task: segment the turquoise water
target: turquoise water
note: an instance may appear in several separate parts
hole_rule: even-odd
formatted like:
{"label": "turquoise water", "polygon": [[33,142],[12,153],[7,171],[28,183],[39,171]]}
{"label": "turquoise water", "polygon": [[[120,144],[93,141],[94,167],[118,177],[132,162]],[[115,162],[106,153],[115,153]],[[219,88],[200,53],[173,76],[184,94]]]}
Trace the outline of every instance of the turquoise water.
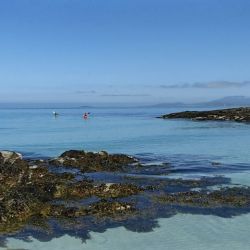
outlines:
{"label": "turquoise water", "polygon": [[158,250],[172,249],[177,250],[206,250],[221,250],[227,249],[234,250],[238,249],[245,250],[249,250],[250,241],[249,236],[249,229],[250,215],[239,216],[231,219],[218,218],[220,217],[193,215],[185,215],[181,214],[169,219],[159,219],[159,226],[153,232],[145,233],[139,233],[128,231],[121,227],[114,229],[109,229],[103,233],[91,233],[91,239],[84,243],[79,239],[67,236],[54,239],[49,242],[40,242],[31,238],[32,243],[19,240],[10,240],[9,249],[22,249],[51,250],[59,249],[62,250],[117,250],[129,250],[133,249],[140,250],[149,250],[153,249]]}
{"label": "turquoise water", "polygon": [[[83,149],[89,151],[106,150],[110,152],[126,153],[140,157],[145,160],[149,159],[160,162],[171,162],[176,169],[176,175],[183,176],[202,174],[217,174],[208,172],[212,162],[218,162],[224,165],[222,174],[231,178],[233,183],[246,185],[250,186],[250,125],[231,122],[197,122],[182,120],[164,120],[154,118],[162,114],[179,111],[179,109],[141,108],[116,108],[60,109],[56,110],[60,115],[56,118],[52,116],[53,109],[6,109],[0,109],[0,150],[7,149],[22,152],[26,157],[43,156],[56,156],[66,150],[71,149]],[[90,233],[92,238],[83,243],[78,239],[66,235],[48,242],[41,242],[31,239],[29,243],[10,238],[8,245],[9,249],[93,249],[160,249],[249,249],[250,243],[249,233],[250,225],[250,214],[229,218],[223,218],[207,215],[178,214],[168,219],[158,219],[158,225],[153,232],[145,233],[136,233],[129,231],[122,227],[109,229],[103,233]],[[86,120],[82,119],[83,112],[91,112],[90,118]]]}
{"label": "turquoise water", "polygon": [[38,154],[46,156],[55,156],[64,151],[72,148],[98,151],[104,149],[111,152],[120,152],[132,154],[145,153],[150,153],[168,155],[176,155],[180,154],[193,155],[215,156],[222,157],[224,161],[235,162],[250,162],[250,156],[249,152],[250,144],[250,126],[245,124],[241,124],[230,122],[196,122],[180,120],[168,120],[156,119],[155,117],[161,114],[177,111],[177,109],[157,109],[127,108],[117,109],[87,109],[91,114],[90,119],[86,120],[82,120],[82,113],[87,110],[81,109],[64,109],[56,110],[61,114],[57,119],[52,116],[52,110],[48,109],[0,109],[0,148],[20,151],[26,154]]}

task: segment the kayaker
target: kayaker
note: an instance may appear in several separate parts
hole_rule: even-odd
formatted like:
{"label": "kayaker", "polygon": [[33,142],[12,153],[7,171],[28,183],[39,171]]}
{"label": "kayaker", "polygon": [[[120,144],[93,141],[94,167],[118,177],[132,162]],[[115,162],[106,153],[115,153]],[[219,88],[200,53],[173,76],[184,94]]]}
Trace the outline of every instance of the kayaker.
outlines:
{"label": "kayaker", "polygon": [[83,116],[83,119],[88,119],[88,113],[85,112]]}

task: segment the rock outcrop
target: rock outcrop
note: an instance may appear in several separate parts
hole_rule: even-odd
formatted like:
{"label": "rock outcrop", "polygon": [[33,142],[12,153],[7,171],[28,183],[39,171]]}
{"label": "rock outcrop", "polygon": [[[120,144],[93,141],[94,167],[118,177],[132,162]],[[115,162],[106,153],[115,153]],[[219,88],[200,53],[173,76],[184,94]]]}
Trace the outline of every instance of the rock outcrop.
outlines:
{"label": "rock outcrop", "polygon": [[122,171],[124,167],[137,162],[135,158],[126,155],[120,154],[108,154],[107,152],[103,151],[95,153],[75,150],[71,150],[63,153],[57,158],[50,160],[50,164],[57,166],[72,167],[80,169],[83,172],[87,172],[110,171]]}
{"label": "rock outcrop", "polygon": [[189,119],[199,121],[225,121],[246,122],[250,122],[250,108],[233,108],[231,109],[212,110],[210,111],[183,111],[185,112],[172,113],[161,116],[160,118],[167,119]]}
{"label": "rock outcrop", "polygon": [[[58,236],[58,232],[73,235],[77,232],[87,232],[92,229],[103,230],[111,225],[124,226],[135,231],[150,230],[156,224],[151,221],[161,216],[165,217],[172,216],[179,212],[200,212],[209,207],[204,213],[218,214],[227,212],[229,216],[250,212],[250,188],[244,187],[229,187],[216,190],[208,190],[210,186],[230,185],[230,179],[223,177],[205,177],[197,179],[151,178],[129,173],[134,163],[139,164],[137,160],[125,155],[112,155],[105,152],[97,153],[87,153],[83,151],[72,150],[64,153],[59,157],[54,159],[45,159],[25,160],[19,153],[2,151],[0,157],[0,235],[18,235],[27,229],[28,234],[36,229],[40,233],[33,235],[41,235],[41,230],[48,237]],[[108,174],[120,177],[114,182],[95,179],[95,174],[104,176]],[[90,171],[94,175],[85,175]],[[124,167],[131,164],[130,168]]]}
{"label": "rock outcrop", "polygon": [[[114,206],[112,200],[137,194],[143,190],[143,189],[131,184],[100,183],[96,183],[92,180],[85,180],[77,181],[74,174],[70,173],[54,173],[49,171],[49,161],[39,160],[33,161],[23,160],[20,154],[14,152],[0,151],[0,179],[1,183],[0,188],[0,231],[11,231],[22,226],[33,216],[47,217],[57,215],[68,213],[67,201],[85,199],[94,196],[104,199],[112,199],[108,202],[101,202],[102,211],[107,204],[106,213],[113,213],[127,210],[131,210],[132,205],[122,205],[123,203],[116,202]],[[94,154],[86,153],[87,157],[82,157],[86,155],[81,151],[71,151],[64,153],[61,157],[67,159],[67,162],[70,162],[72,167],[78,167],[82,166],[86,168],[88,162],[94,166],[96,158],[96,165],[101,169],[100,162],[103,156],[98,154]],[[105,155],[105,159],[111,163],[113,168],[122,166],[123,162],[125,164],[132,162],[132,158],[124,156],[113,156]],[[75,215],[88,214],[92,213],[92,207],[77,209]],[[52,203],[59,200],[64,204],[59,206]],[[76,165],[74,165],[71,156],[74,156],[76,160]],[[95,211],[93,213],[98,214],[97,207],[93,205]],[[113,158],[110,161],[109,157]],[[121,206],[119,210],[119,203]],[[90,160],[92,157],[92,163]],[[61,212],[57,212],[59,209]]]}

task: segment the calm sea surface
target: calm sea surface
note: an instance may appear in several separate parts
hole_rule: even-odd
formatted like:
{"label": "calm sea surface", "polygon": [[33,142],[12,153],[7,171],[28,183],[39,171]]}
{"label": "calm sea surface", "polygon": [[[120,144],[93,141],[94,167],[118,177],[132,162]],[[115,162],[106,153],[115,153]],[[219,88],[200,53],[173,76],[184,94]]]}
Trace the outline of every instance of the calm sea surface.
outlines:
{"label": "calm sea surface", "polygon": [[[95,108],[57,109],[59,116],[55,118],[52,114],[53,109],[28,109],[1,108],[0,113],[0,150],[17,150],[27,157],[46,156],[56,156],[68,149],[83,149],[89,151],[95,151],[106,150],[113,153],[125,153],[136,156],[144,160],[149,160],[157,162],[170,162],[176,169],[175,175],[186,177],[196,175],[223,175],[232,178],[232,183],[250,186],[250,125],[231,122],[197,122],[182,120],[164,120],[154,118],[162,114],[179,111],[181,109],[153,108]],[[28,242],[10,238],[8,242],[8,249],[65,249],[69,250],[78,249],[102,250],[109,249],[121,250],[132,249],[153,249],[157,250],[174,249],[250,249],[250,214],[228,218],[206,215],[179,214],[168,219],[158,219],[158,226],[152,232],[144,233],[137,233],[129,231],[122,227],[109,229],[103,233],[90,232],[91,238],[84,243],[80,240],[66,235],[48,242],[42,242],[35,240]],[[222,167],[215,171],[210,171],[212,162],[221,163]],[[81,119],[84,112],[91,112],[88,120]]]}

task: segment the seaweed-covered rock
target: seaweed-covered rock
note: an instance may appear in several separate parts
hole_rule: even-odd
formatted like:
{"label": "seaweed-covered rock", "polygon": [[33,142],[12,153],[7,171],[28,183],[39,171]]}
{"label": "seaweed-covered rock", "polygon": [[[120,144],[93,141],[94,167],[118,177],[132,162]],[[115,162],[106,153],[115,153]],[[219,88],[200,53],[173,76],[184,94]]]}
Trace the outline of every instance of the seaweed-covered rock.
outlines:
{"label": "seaweed-covered rock", "polygon": [[61,185],[57,185],[54,193],[54,197],[58,199],[59,198],[65,198],[69,199],[80,198],[85,198],[93,196],[96,196],[102,198],[117,198],[126,197],[137,194],[142,191],[143,191],[143,189],[132,184],[114,184],[110,183],[94,184],[93,182],[86,180],[85,180],[77,182],[68,184],[68,185],[63,184]]}
{"label": "seaweed-covered rock", "polygon": [[21,155],[17,153],[8,151],[1,151],[0,154],[0,180],[1,184],[0,189],[1,190],[9,188],[13,186],[16,186],[23,183],[27,181],[27,173],[29,168],[27,162],[23,160],[22,159]]}
{"label": "seaweed-covered rock", "polygon": [[246,107],[248,108],[241,108],[223,109],[219,110],[203,111],[189,111],[174,113],[163,115],[159,118],[168,119],[181,119],[179,118],[185,119],[189,119],[199,121],[210,121],[208,120],[215,121],[227,121],[246,122],[250,122],[250,108]]}
{"label": "seaweed-covered rock", "polygon": [[[49,160],[24,160],[19,153],[3,151],[0,154],[0,231],[10,232],[24,226],[33,216],[44,218],[52,216],[61,217],[76,217],[88,214],[112,214],[117,210],[125,211],[128,207],[124,205],[124,209],[118,201],[113,203],[110,201],[106,203],[102,202],[87,208],[81,206],[76,208],[66,206],[72,200],[79,200],[86,199],[90,197],[96,197],[108,199],[114,199],[131,196],[139,193],[143,189],[132,184],[94,183],[94,180],[86,180],[76,181],[74,173],[57,173],[50,170]],[[110,155],[106,152],[96,153],[86,153],[82,151],[69,151],[59,156],[69,162],[73,162],[75,158],[80,167],[87,167],[89,163],[91,170],[96,166],[101,170],[104,168],[109,170],[114,169],[118,169],[124,165],[134,162],[132,158],[125,155]],[[57,201],[63,202],[60,206],[52,204]],[[72,163],[72,168],[76,165]],[[97,211],[100,207],[100,213]]]}
{"label": "seaweed-covered rock", "polygon": [[92,204],[87,207],[81,206],[83,207],[71,207],[63,205],[56,205],[52,206],[47,215],[62,218],[66,217],[67,218],[76,218],[82,216],[88,216],[92,215],[97,217],[110,216],[118,216],[121,214],[129,214],[135,211],[134,205],[131,203],[126,202],[114,201],[101,200]]}
{"label": "seaweed-covered rock", "polygon": [[18,153],[11,151],[0,151],[0,164],[4,164],[7,163],[12,164],[16,162],[14,161],[21,160],[22,160],[22,155],[19,153]]}
{"label": "seaweed-covered rock", "polygon": [[115,201],[116,202],[109,202],[104,200],[90,206],[91,213],[95,214],[99,216],[105,216],[109,215],[110,216],[115,215],[118,213],[126,213],[131,212],[135,210],[134,206],[132,204],[123,202],[119,202]]}
{"label": "seaweed-covered rock", "polygon": [[131,184],[117,184],[107,183],[101,185],[97,188],[95,189],[94,194],[99,197],[102,198],[116,198],[127,197],[138,194],[140,192],[144,190],[144,189],[135,185]]}
{"label": "seaweed-covered rock", "polygon": [[[77,229],[81,232],[100,227],[102,231],[113,223],[118,226],[125,225],[134,230],[148,230],[156,225],[155,219],[161,216],[165,217],[172,216],[183,209],[199,210],[208,208],[213,215],[215,209],[224,214],[224,208],[229,209],[228,215],[250,212],[250,188],[241,187],[233,188],[224,188],[214,191],[208,191],[210,186],[230,185],[230,179],[219,176],[190,179],[172,178],[152,178],[146,175],[136,174],[132,170],[134,162],[143,168],[134,158],[124,155],[111,155],[104,151],[96,153],[72,150],[64,153],[59,157],[52,160],[46,159],[25,160],[18,153],[5,151],[0,153],[0,234],[15,234],[15,232],[25,232],[26,226],[30,230],[29,225],[39,228],[38,231],[43,229],[48,237],[58,236],[58,232],[75,233]],[[104,173],[103,171],[112,171],[116,173]],[[116,176],[110,180],[106,176]],[[86,174],[82,172],[100,172]],[[129,168],[124,167],[132,164]]]}
{"label": "seaweed-covered rock", "polygon": [[86,172],[109,171],[121,171],[124,167],[137,162],[134,158],[126,155],[120,154],[109,154],[104,151],[98,153],[88,152],[76,150],[71,150],[63,153],[61,156],[50,161],[50,164],[57,166],[72,167],[80,169],[82,172]]}
{"label": "seaweed-covered rock", "polygon": [[224,206],[237,207],[250,207],[250,188],[241,188],[236,187],[232,188],[224,188],[219,190],[206,192],[191,191],[187,192],[183,192],[172,194],[166,194],[154,197],[158,201],[162,202],[166,204],[170,204],[187,206],[204,207],[220,207]]}

